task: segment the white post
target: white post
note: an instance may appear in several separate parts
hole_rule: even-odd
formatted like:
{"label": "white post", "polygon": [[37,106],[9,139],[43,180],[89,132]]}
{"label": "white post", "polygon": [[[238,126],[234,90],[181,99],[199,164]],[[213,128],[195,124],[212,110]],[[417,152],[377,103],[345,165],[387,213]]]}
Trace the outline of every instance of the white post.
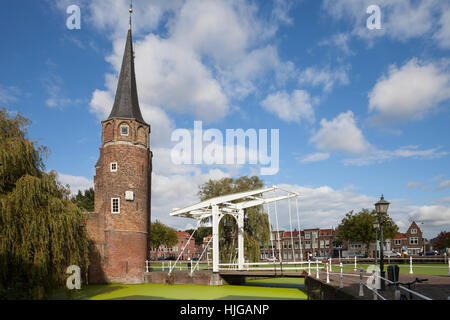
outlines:
{"label": "white post", "polygon": [[448,276],[450,276],[450,260],[449,258],[448,263],[449,267]]}
{"label": "white post", "polygon": [[216,205],[212,206],[212,222],[213,224],[212,229],[213,245],[213,272],[217,273],[218,271],[219,273],[219,212],[218,208]]}
{"label": "white post", "polygon": [[332,272],[332,258],[331,257],[329,258],[330,272]]}
{"label": "white post", "polygon": [[318,262],[316,259],[316,278],[319,279],[319,269]]}
{"label": "white post", "polygon": [[330,282],[329,277],[329,269],[328,264],[327,262],[326,269],[326,277],[327,275],[326,279],[326,283],[329,283]]}
{"label": "white post", "polygon": [[[311,263],[308,257],[308,274],[310,277],[311,273]],[[450,264],[449,265],[449,275],[450,273]],[[450,260],[448,261],[450,262]]]}
{"label": "white post", "polygon": [[343,265],[341,261],[340,266],[340,283],[339,288],[343,288]]}
{"label": "white post", "polygon": [[410,272],[408,273],[413,274],[412,263],[412,257],[410,257]]}
{"label": "white post", "polygon": [[162,262],[162,271],[164,271],[164,259]]}
{"label": "white post", "polygon": [[149,261],[147,259],[146,261],[146,271],[148,274],[149,270],[149,263],[148,265]]}
{"label": "white post", "polygon": [[239,270],[243,270],[244,266],[244,210],[240,208],[238,215],[238,268]]}
{"label": "white post", "polygon": [[354,261],[354,271],[357,271],[357,258],[355,254]]}
{"label": "white post", "polygon": [[360,281],[359,292],[359,296],[362,297],[364,296],[363,285],[363,273],[362,275],[363,270],[361,267],[360,272]]}
{"label": "white post", "polygon": [[171,261],[169,261],[169,272],[171,269]]}
{"label": "white post", "polygon": [[190,262],[190,272],[192,276],[193,271],[192,264],[193,266],[192,259]]}

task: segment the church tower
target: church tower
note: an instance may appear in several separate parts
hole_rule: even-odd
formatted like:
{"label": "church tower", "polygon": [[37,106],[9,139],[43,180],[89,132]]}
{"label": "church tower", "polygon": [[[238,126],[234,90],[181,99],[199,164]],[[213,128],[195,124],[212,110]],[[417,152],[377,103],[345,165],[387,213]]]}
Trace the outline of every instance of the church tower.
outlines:
{"label": "church tower", "polygon": [[90,214],[87,224],[87,229],[90,240],[90,254],[89,283],[113,282],[118,283],[142,283],[144,280],[145,262],[148,258],[150,218],[152,156],[149,144],[150,125],[145,122],[142,116],[139,105],[136,84],[130,14],[130,27],[128,31],[121,69],[114,103],[109,117],[102,122],[102,144],[100,148],[100,156],[96,166],[96,174],[94,178],[95,200],[95,212]]}

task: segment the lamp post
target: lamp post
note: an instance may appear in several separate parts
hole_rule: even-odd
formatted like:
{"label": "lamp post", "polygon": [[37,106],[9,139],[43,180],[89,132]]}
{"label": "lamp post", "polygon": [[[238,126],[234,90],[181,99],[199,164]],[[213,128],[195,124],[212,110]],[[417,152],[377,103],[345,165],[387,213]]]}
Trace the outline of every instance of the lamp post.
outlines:
{"label": "lamp post", "polygon": [[[383,226],[384,220],[387,215],[387,211],[390,203],[384,200],[384,196],[382,194],[381,197],[379,201],[375,204],[375,207],[379,222],[380,226],[380,273],[382,278],[385,278],[384,265],[384,247],[383,230]],[[385,284],[384,279],[380,279],[381,281],[381,290],[385,290]]]}
{"label": "lamp post", "polygon": [[377,220],[373,223],[373,227],[375,231],[375,235],[376,239],[375,244],[375,266],[377,266],[378,248],[378,230],[380,226]]}

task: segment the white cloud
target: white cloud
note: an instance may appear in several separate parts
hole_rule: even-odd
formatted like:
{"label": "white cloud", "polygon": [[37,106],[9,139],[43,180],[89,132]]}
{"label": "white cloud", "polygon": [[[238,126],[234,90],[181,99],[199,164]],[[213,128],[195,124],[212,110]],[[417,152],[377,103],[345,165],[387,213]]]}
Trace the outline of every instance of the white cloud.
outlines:
{"label": "white cloud", "polygon": [[361,131],[357,126],[355,121],[353,111],[348,111],[340,114],[337,117],[329,121],[322,119],[320,123],[320,129],[310,140],[310,142],[314,143],[318,149],[329,151],[330,150],[341,151],[354,154],[362,153],[372,147],[366,140]]}
{"label": "white cloud", "polygon": [[369,112],[376,112],[372,120],[375,123],[381,123],[421,119],[441,102],[450,98],[450,74],[445,62],[439,64],[422,62],[415,58],[409,61],[399,69],[396,65],[392,65],[389,70],[388,75],[380,78],[372,90],[369,94]]}
{"label": "white cloud", "polygon": [[76,194],[79,191],[83,191],[90,188],[93,188],[94,186],[93,180],[91,180],[85,177],[81,176],[75,176],[66,174],[58,173],[58,180],[61,184],[70,186],[70,190],[72,195]]}
{"label": "white cloud", "polygon": [[0,104],[8,104],[17,101],[21,91],[16,87],[12,86],[5,86],[1,84],[0,85]]}
{"label": "white cloud", "polygon": [[410,188],[417,189],[430,190],[430,188],[424,184],[423,183],[411,181],[407,183],[407,187]]}
{"label": "white cloud", "polygon": [[309,163],[321,161],[328,159],[330,157],[330,153],[318,152],[316,153],[310,154],[298,160],[302,163]]}
{"label": "white cloud", "polygon": [[424,222],[424,224],[434,227],[441,227],[445,228],[445,226],[450,227],[450,207],[446,206],[438,205],[426,205],[424,206],[413,206],[409,209],[411,209],[410,216],[417,221]]}
{"label": "white cloud", "polygon": [[442,181],[437,188],[438,190],[442,190],[448,188],[450,188],[450,180],[444,180],[446,181]]}
{"label": "white cloud", "polygon": [[450,5],[446,5],[448,6],[443,11],[441,16],[439,20],[439,23],[440,27],[437,32],[433,35],[434,39],[438,42],[441,47],[448,49],[450,48]]}
{"label": "white cloud", "polygon": [[424,160],[428,160],[440,158],[448,154],[448,152],[444,151],[440,151],[440,148],[434,148],[421,150],[416,146],[404,146],[394,150],[381,150],[373,148],[359,157],[353,158],[344,159],[343,162],[346,165],[353,165],[362,166],[389,161],[400,158],[408,158]]}
{"label": "white cloud", "polygon": [[218,169],[209,170],[207,173],[202,173],[200,169],[196,169],[192,174],[184,174],[162,175],[154,172],[152,180],[152,220],[159,220],[164,223],[180,229],[185,227],[187,223],[197,224],[195,220],[184,218],[177,218],[169,216],[173,208],[182,208],[195,203],[199,202],[199,198],[197,194],[200,185],[211,179],[217,180],[230,175],[225,172]]}
{"label": "white cloud", "polygon": [[271,113],[275,114],[282,120],[288,122],[296,122],[300,123],[303,119],[309,122],[314,122],[314,111],[313,106],[316,102],[314,98],[310,97],[309,93],[303,90],[294,90],[291,95],[285,91],[280,91],[268,95],[261,103],[262,107]]}
{"label": "white cloud", "polygon": [[349,83],[348,74],[348,68],[341,67],[331,71],[330,67],[321,68],[319,67],[309,67],[300,74],[299,81],[300,84],[309,84],[313,86],[322,86],[324,92],[330,92],[335,85],[345,85]]}
{"label": "white cloud", "polygon": [[[376,38],[385,36],[398,41],[403,42],[412,39],[426,36],[431,39],[434,39],[439,46],[448,47],[448,41],[449,27],[447,15],[448,5],[445,1],[433,0],[380,0],[375,3],[371,0],[359,0],[361,1],[347,0],[338,1],[330,0],[325,0],[322,7],[332,19],[338,21],[343,20],[348,24],[351,29],[351,34],[360,38],[365,39],[371,42]],[[367,7],[374,4],[380,6],[381,12],[381,30],[369,30],[366,26],[366,21],[369,16],[366,12]]]}
{"label": "white cloud", "polygon": [[333,35],[326,39],[318,43],[319,46],[333,46],[342,51],[346,56],[354,55],[354,53],[350,48],[349,44],[351,36],[347,33],[340,33]]}
{"label": "white cloud", "polygon": [[[135,8],[133,27],[134,34],[140,35],[134,45],[136,72],[141,108],[157,108],[172,112],[192,114],[197,118],[208,122],[221,121],[232,109],[231,100],[244,98],[257,90],[257,84],[265,79],[264,74],[272,71],[278,79],[285,79],[293,72],[291,63],[280,61],[276,47],[268,43],[272,39],[280,23],[286,23],[289,6],[280,1],[275,4],[279,12],[268,22],[258,17],[258,9],[256,5],[245,1],[229,1],[213,0],[207,1],[191,0],[189,1],[138,1],[134,4]],[[91,20],[95,27],[112,32],[113,52],[107,59],[118,73],[123,53],[125,31],[128,16],[119,12],[127,12],[128,1],[94,1],[90,6]],[[98,113],[99,105],[110,103],[115,92],[116,75],[107,75],[105,80],[106,92],[98,90],[94,92],[91,107],[94,112]],[[118,21],[110,19],[112,13],[121,18]],[[151,33],[158,30],[159,34]]]}
{"label": "white cloud", "polygon": [[[337,227],[341,221],[349,211],[359,212],[363,208],[370,210],[374,210],[374,205],[380,198],[359,193],[347,191],[346,189],[335,189],[329,186],[321,186],[317,187],[282,184],[278,186],[285,190],[293,191],[299,193],[300,197],[298,201],[300,224],[300,229],[317,227],[324,228]],[[443,226],[450,226],[450,207],[442,205],[438,206],[412,206],[406,199],[387,199],[391,203],[388,214],[397,224],[401,232],[405,232],[413,220],[425,223],[422,227],[426,237],[430,238],[435,236],[439,232]],[[277,203],[278,216],[280,229],[289,230],[290,228],[288,209],[288,201],[284,200]],[[295,200],[291,200],[292,227],[297,229],[297,216]],[[275,225],[275,212],[273,203],[270,207],[271,219],[272,225]],[[267,212],[267,205],[265,209]]]}

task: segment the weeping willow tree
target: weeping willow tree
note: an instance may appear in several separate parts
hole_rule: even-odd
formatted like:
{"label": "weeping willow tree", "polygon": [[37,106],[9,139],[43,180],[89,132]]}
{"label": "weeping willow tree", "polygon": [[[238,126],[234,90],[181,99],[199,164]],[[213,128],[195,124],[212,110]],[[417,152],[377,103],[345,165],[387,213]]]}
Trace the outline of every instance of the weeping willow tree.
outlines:
{"label": "weeping willow tree", "polygon": [[5,108],[0,110],[0,298],[45,299],[53,288],[64,283],[66,276],[65,271],[68,266],[74,264],[86,270],[88,263],[88,243],[85,235],[84,220],[79,209],[70,199],[69,190],[57,182],[56,172],[52,171],[48,173],[45,171],[44,160],[48,150],[28,139],[26,131],[29,121],[18,113],[13,119]]}
{"label": "weeping willow tree", "polygon": [[[262,206],[258,206],[245,209],[244,214],[244,244],[245,254],[248,260],[254,262],[258,262],[260,258],[260,246],[267,246],[270,238],[270,228],[268,215],[263,210]],[[237,179],[229,178],[225,178],[218,180],[210,180],[200,186],[198,194],[202,201],[214,197],[235,193],[259,189],[264,188],[264,182],[259,177],[255,176],[251,177],[244,176]],[[225,215],[221,220],[219,226],[219,239],[220,257],[221,261],[228,262],[234,259],[237,255],[236,249],[238,232],[236,220],[231,215]]]}

